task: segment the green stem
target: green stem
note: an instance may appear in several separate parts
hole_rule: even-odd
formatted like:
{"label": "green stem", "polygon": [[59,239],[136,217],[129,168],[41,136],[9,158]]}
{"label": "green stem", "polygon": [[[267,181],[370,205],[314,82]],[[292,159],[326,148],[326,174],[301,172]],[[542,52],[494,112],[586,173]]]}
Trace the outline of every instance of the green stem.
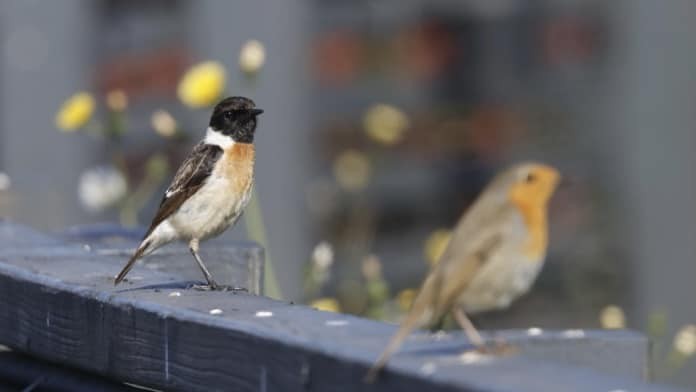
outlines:
{"label": "green stem", "polygon": [[250,238],[263,246],[265,250],[265,255],[264,294],[270,297],[278,299],[282,299],[282,294],[274,270],[267,238],[265,227],[263,221],[262,214],[256,191],[254,190],[244,215],[245,225],[247,229],[247,233]]}

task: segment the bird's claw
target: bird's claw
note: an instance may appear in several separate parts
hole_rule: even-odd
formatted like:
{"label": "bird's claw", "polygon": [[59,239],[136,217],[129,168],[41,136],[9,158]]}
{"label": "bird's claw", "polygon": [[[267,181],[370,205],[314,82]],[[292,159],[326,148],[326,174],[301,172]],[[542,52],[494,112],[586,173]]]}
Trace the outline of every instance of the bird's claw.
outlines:
{"label": "bird's claw", "polygon": [[214,282],[207,284],[193,284],[191,287],[192,289],[202,291],[222,291],[243,292],[248,292],[248,289],[241,287],[232,286],[226,285],[220,285]]}
{"label": "bird's claw", "polygon": [[214,291],[216,290],[220,287],[216,285],[204,284],[193,284],[191,287],[192,289],[200,291]]}
{"label": "bird's claw", "polygon": [[496,341],[478,346],[475,347],[473,351],[479,354],[485,355],[504,356],[511,355],[516,353],[520,350],[516,347],[503,340],[496,340]]}

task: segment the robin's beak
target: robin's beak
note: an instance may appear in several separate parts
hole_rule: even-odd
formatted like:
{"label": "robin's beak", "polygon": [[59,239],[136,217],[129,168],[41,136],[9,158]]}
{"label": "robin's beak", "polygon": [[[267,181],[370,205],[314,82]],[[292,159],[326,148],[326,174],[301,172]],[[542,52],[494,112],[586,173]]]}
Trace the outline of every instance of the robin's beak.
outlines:
{"label": "robin's beak", "polygon": [[559,179],[557,186],[557,188],[561,191],[569,189],[571,189],[579,184],[580,182],[577,178],[570,176],[564,176]]}
{"label": "robin's beak", "polygon": [[252,116],[257,116],[263,113],[264,111],[264,110],[256,108],[254,109],[252,109],[248,110],[248,113]]}

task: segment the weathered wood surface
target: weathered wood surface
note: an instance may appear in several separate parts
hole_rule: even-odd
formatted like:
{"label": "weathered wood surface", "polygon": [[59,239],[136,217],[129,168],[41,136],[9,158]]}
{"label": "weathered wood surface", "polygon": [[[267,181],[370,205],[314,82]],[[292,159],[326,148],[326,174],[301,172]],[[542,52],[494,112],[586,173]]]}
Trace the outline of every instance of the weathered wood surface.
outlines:
{"label": "weathered wood surface", "polygon": [[[199,253],[217,282],[222,285],[246,288],[249,293],[258,295],[263,293],[264,257],[264,249],[252,242],[237,242],[230,245],[219,237],[202,243]],[[102,224],[71,227],[59,236],[66,241],[82,245],[98,256],[111,256],[119,258],[123,264],[133,253],[145,232],[144,228],[136,229],[127,229],[111,224]],[[159,271],[177,278],[192,281],[203,281],[203,276],[187,247],[181,243],[173,243],[161,248],[147,257],[136,262],[136,266],[143,266],[150,270]],[[127,275],[126,285],[143,281],[142,270],[136,268]]]}
{"label": "weathered wood surface", "polygon": [[39,360],[17,352],[0,350],[0,392],[13,392],[29,390],[35,391],[70,392],[137,392],[142,390],[122,383],[82,372],[57,364]]}
{"label": "weathered wood surface", "polygon": [[647,343],[641,335],[629,332],[587,331],[583,332],[546,332],[530,337],[524,330],[499,333],[519,345],[521,354],[513,356],[473,358],[459,354],[470,347],[460,333],[442,335],[414,334],[375,384],[367,385],[361,382],[366,370],[395,330],[395,326],[344,315],[329,313],[245,293],[185,291],[183,282],[160,272],[141,269],[143,279],[126,287],[114,287],[111,279],[121,266],[122,257],[95,254],[75,245],[13,225],[0,223],[0,343],[27,354],[115,379],[167,390],[202,391],[470,391],[660,391],[668,388],[644,383],[640,379],[646,369]]}

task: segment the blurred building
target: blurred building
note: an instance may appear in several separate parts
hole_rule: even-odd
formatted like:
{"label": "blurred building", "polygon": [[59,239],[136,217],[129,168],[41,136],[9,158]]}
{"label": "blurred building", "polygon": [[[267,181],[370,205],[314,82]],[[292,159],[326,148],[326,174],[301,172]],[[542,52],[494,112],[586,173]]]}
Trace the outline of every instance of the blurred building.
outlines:
{"label": "blurred building", "polygon": [[[626,309],[629,327],[644,329],[657,314],[666,313],[665,345],[680,326],[696,320],[689,298],[694,296],[696,215],[692,206],[696,196],[693,119],[695,53],[691,17],[696,10],[690,2],[603,1],[589,0],[522,2],[508,0],[308,1],[299,3],[277,0],[237,3],[222,1],[39,1],[0,2],[0,170],[9,173],[13,183],[9,201],[0,202],[0,213],[35,226],[57,230],[67,225],[116,219],[115,215],[86,214],[75,193],[81,172],[102,161],[107,150],[101,141],[55,131],[52,117],[63,99],[81,88],[102,96],[114,88],[124,89],[130,98],[128,147],[135,167],[161,143],[149,129],[150,112],[164,106],[190,129],[188,144],[202,135],[208,112],[185,110],[174,97],[178,78],[192,62],[216,58],[230,69],[229,94],[249,95],[265,110],[258,136],[257,187],[268,232],[271,252],[286,298],[302,299],[303,268],[318,241],[329,240],[335,251],[335,272],[321,294],[339,297],[351,293],[361,274],[361,263],[369,254],[378,256],[392,293],[417,286],[428,267],[423,253],[426,240],[435,230],[450,227],[495,171],[516,160],[537,159],[557,165],[570,181],[554,198],[552,209],[552,244],[547,265],[533,292],[507,313],[486,315],[480,321],[484,327],[597,327],[600,309],[615,302]],[[254,82],[236,72],[239,47],[251,37],[265,43],[269,61]],[[696,384],[691,366],[678,374],[678,382]],[[173,158],[186,153],[186,142],[170,151]],[[243,228],[236,228],[227,238],[245,238]]]}

